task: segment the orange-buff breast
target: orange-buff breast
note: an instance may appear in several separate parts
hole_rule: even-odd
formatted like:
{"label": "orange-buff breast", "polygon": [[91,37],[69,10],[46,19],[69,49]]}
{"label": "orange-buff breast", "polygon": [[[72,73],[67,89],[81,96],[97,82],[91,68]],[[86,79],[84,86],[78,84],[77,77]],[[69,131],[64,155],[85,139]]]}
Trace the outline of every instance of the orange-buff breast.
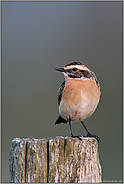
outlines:
{"label": "orange-buff breast", "polygon": [[96,108],[98,104],[101,92],[100,93],[100,88],[96,81],[92,79],[88,80],[83,80],[73,79],[69,79],[66,81],[66,85],[63,91],[62,98],[61,102],[59,106],[59,112],[62,117],[67,120],[78,121],[79,121],[83,120],[92,115]]}

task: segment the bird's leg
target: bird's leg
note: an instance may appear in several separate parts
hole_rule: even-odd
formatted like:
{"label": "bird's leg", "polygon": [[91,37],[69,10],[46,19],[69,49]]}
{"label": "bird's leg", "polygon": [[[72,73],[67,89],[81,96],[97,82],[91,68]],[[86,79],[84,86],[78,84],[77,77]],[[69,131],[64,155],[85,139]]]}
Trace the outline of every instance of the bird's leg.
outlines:
{"label": "bird's leg", "polygon": [[100,139],[97,135],[95,135],[90,133],[87,128],[83,122],[82,120],[81,122],[85,129],[87,133],[87,135],[83,137],[95,137],[95,138],[99,143]]}
{"label": "bird's leg", "polygon": [[70,119],[69,121],[69,125],[70,131],[70,136],[74,138],[80,138],[78,139],[83,140],[79,137],[81,136],[74,136],[72,132],[71,123]]}
{"label": "bird's leg", "polygon": [[71,121],[69,119],[69,124],[70,132],[70,136],[73,137],[75,135],[72,134]]}

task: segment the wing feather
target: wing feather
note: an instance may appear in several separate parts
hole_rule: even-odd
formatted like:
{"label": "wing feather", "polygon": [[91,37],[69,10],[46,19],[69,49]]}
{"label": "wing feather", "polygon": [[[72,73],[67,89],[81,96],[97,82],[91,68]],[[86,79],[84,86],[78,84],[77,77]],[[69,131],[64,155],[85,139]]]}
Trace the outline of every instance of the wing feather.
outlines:
{"label": "wing feather", "polygon": [[65,85],[65,80],[61,85],[58,91],[58,106],[60,104],[62,95]]}

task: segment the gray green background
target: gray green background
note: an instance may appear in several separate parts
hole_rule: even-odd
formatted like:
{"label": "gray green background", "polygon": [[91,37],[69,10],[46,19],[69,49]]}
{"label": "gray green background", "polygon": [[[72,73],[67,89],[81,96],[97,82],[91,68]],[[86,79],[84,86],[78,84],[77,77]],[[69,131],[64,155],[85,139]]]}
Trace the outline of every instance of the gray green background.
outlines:
{"label": "gray green background", "polygon": [[[60,85],[64,78],[62,74],[56,71],[55,68],[64,66],[72,61],[80,60],[88,65],[95,73],[101,86],[102,93],[100,102],[94,114],[89,118],[84,121],[87,126],[92,133],[99,135],[101,139],[99,149],[100,162],[102,167],[102,177],[103,181],[122,181],[122,8],[123,2],[1,2],[2,12],[2,147],[2,182],[9,182],[9,149],[11,145],[11,140],[16,137],[23,138],[31,137],[38,138],[44,138],[69,135],[69,124],[54,126],[54,122],[58,116],[57,93]],[[86,133],[80,122],[72,122],[73,133],[77,135]]]}

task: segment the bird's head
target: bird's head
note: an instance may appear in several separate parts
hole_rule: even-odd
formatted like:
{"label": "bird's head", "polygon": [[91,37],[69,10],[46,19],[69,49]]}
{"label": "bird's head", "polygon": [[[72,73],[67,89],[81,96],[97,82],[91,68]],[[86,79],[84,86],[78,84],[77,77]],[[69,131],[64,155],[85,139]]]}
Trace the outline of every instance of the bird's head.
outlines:
{"label": "bird's head", "polygon": [[95,79],[96,81],[96,77],[93,71],[85,64],[79,61],[74,61],[76,62],[72,62],[66,65],[65,67],[61,68],[56,68],[56,70],[62,72],[64,75],[66,80],[69,79],[77,79],[84,80]]}

